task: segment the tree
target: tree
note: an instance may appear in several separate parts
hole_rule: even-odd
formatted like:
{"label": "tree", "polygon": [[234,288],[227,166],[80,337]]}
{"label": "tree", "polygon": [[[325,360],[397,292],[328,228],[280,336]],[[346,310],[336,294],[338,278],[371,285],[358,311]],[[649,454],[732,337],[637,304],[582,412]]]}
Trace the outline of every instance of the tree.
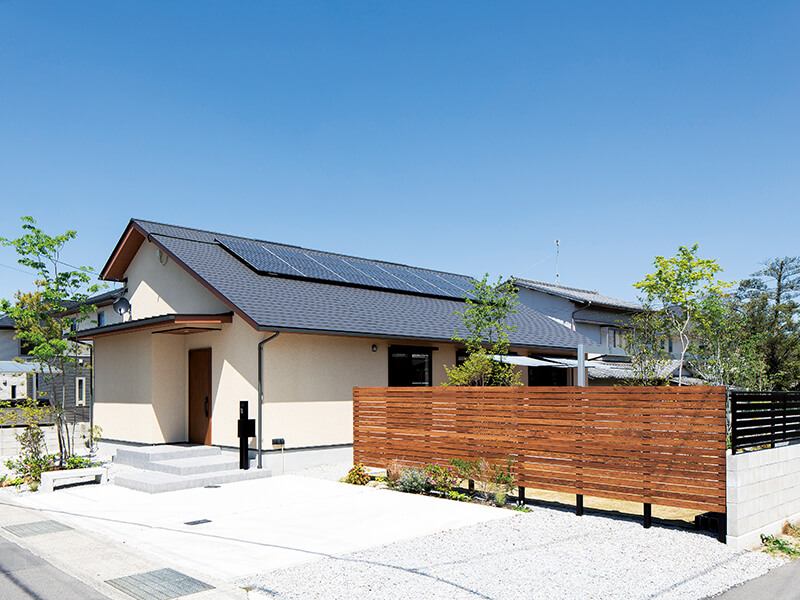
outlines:
{"label": "tree", "polygon": [[730,284],[717,280],[714,275],[722,270],[716,260],[698,258],[698,247],[696,243],[690,247],[679,246],[677,256],[670,258],[656,256],[652,264],[656,267],[655,273],[646,275],[644,279],[633,285],[643,293],[642,302],[646,309],[659,310],[669,325],[669,329],[677,334],[681,343],[681,363],[679,369],[679,385],[683,385],[683,362],[693,343],[692,328],[698,317],[701,310],[702,298],[712,294],[721,294]]}
{"label": "tree", "polygon": [[[66,244],[78,235],[75,231],[70,230],[53,238],[37,227],[35,219],[28,216],[21,219],[23,234],[17,239],[0,238],[0,244],[13,247],[18,255],[18,263],[36,272],[36,290],[32,292],[16,292],[14,301],[0,300],[0,311],[6,312],[14,321],[17,338],[31,348],[29,352],[44,375],[50,396],[49,401],[58,436],[60,460],[61,466],[72,453],[68,424],[64,415],[64,403],[67,381],[77,373],[78,342],[76,336],[77,324],[87,319],[95,307],[84,304],[89,294],[98,291],[99,285],[90,285],[92,268],[86,267],[63,271],[60,256]],[[65,314],[68,309],[73,309],[69,315]]]}
{"label": "tree", "polygon": [[757,347],[766,365],[766,373],[774,389],[793,390],[800,389],[800,305],[795,300],[800,292],[800,257],[783,257],[767,261],[764,268],[752,274],[750,278],[741,282],[737,295],[743,304],[747,317],[747,332],[750,337],[757,339]]}
{"label": "tree", "polygon": [[665,384],[667,377],[665,373],[666,369],[669,364],[669,357],[664,346],[664,340],[668,325],[662,312],[653,310],[644,310],[631,316],[630,320],[626,322],[623,337],[625,341],[625,348],[631,360],[633,375],[630,383],[634,385],[652,386]]}
{"label": "tree", "polygon": [[758,347],[760,335],[752,333],[749,315],[738,296],[730,294],[711,293],[701,299],[694,329],[697,342],[694,354],[694,364],[704,380],[720,385],[756,390],[770,389],[770,381],[763,356]]}
{"label": "tree", "polygon": [[451,339],[465,344],[468,355],[467,359],[460,365],[447,368],[448,381],[443,385],[468,386],[482,386],[487,385],[500,386],[521,385],[519,374],[511,364],[491,360],[490,355],[507,355],[509,345],[509,335],[518,326],[507,324],[508,315],[517,312],[517,290],[511,281],[503,282],[501,277],[495,285],[488,284],[488,272],[481,281],[473,281],[473,294],[465,296],[466,307],[464,311],[453,313],[461,316],[463,332],[457,329]]}

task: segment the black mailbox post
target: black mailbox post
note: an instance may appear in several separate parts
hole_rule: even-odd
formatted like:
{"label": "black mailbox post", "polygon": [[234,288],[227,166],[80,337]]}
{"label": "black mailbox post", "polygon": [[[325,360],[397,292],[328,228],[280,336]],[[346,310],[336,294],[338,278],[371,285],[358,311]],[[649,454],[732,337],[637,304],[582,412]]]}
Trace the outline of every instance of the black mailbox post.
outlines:
{"label": "black mailbox post", "polygon": [[255,420],[248,418],[248,401],[240,401],[240,416],[238,422],[238,436],[240,441],[239,446],[240,461],[239,468],[245,470],[249,469],[249,449],[248,451],[249,438],[255,437]]}

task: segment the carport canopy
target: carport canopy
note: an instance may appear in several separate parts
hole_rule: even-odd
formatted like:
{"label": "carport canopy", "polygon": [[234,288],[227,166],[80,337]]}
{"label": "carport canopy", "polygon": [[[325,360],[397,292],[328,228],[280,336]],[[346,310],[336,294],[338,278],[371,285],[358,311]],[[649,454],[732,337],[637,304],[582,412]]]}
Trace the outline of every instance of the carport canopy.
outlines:
{"label": "carport canopy", "polygon": [[531,367],[543,367],[568,368],[567,365],[555,362],[533,358],[519,356],[501,355],[489,355],[489,358],[495,361],[505,363]]}

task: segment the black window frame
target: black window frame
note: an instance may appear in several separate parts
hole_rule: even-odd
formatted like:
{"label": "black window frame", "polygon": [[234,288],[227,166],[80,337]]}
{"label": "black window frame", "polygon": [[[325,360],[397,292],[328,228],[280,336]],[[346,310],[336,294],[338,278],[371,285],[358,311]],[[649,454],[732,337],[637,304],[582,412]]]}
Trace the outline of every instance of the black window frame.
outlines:
{"label": "black window frame", "polygon": [[[391,345],[388,349],[388,387],[432,387],[433,371],[433,352],[439,349],[435,347],[399,345]],[[423,383],[414,383],[411,379],[411,375],[413,371],[412,359],[414,354],[423,354],[427,355],[428,366],[427,373],[427,381]],[[399,373],[395,370],[398,368],[397,360],[392,354],[404,353],[408,355],[408,361],[405,367],[405,373]]]}

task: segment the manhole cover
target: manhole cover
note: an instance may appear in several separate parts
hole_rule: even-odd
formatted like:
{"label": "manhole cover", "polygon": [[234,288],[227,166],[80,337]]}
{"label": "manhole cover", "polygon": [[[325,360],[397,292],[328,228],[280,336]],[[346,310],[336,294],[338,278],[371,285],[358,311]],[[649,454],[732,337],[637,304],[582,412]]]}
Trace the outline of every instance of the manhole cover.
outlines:
{"label": "manhole cover", "polygon": [[166,600],[201,592],[215,587],[171,569],[161,569],[139,574],[109,580],[105,582],[117,589],[138,600]]}
{"label": "manhole cover", "polygon": [[42,521],[26,523],[5,526],[2,528],[19,537],[27,537],[64,531],[73,529],[59,522],[51,520]]}

